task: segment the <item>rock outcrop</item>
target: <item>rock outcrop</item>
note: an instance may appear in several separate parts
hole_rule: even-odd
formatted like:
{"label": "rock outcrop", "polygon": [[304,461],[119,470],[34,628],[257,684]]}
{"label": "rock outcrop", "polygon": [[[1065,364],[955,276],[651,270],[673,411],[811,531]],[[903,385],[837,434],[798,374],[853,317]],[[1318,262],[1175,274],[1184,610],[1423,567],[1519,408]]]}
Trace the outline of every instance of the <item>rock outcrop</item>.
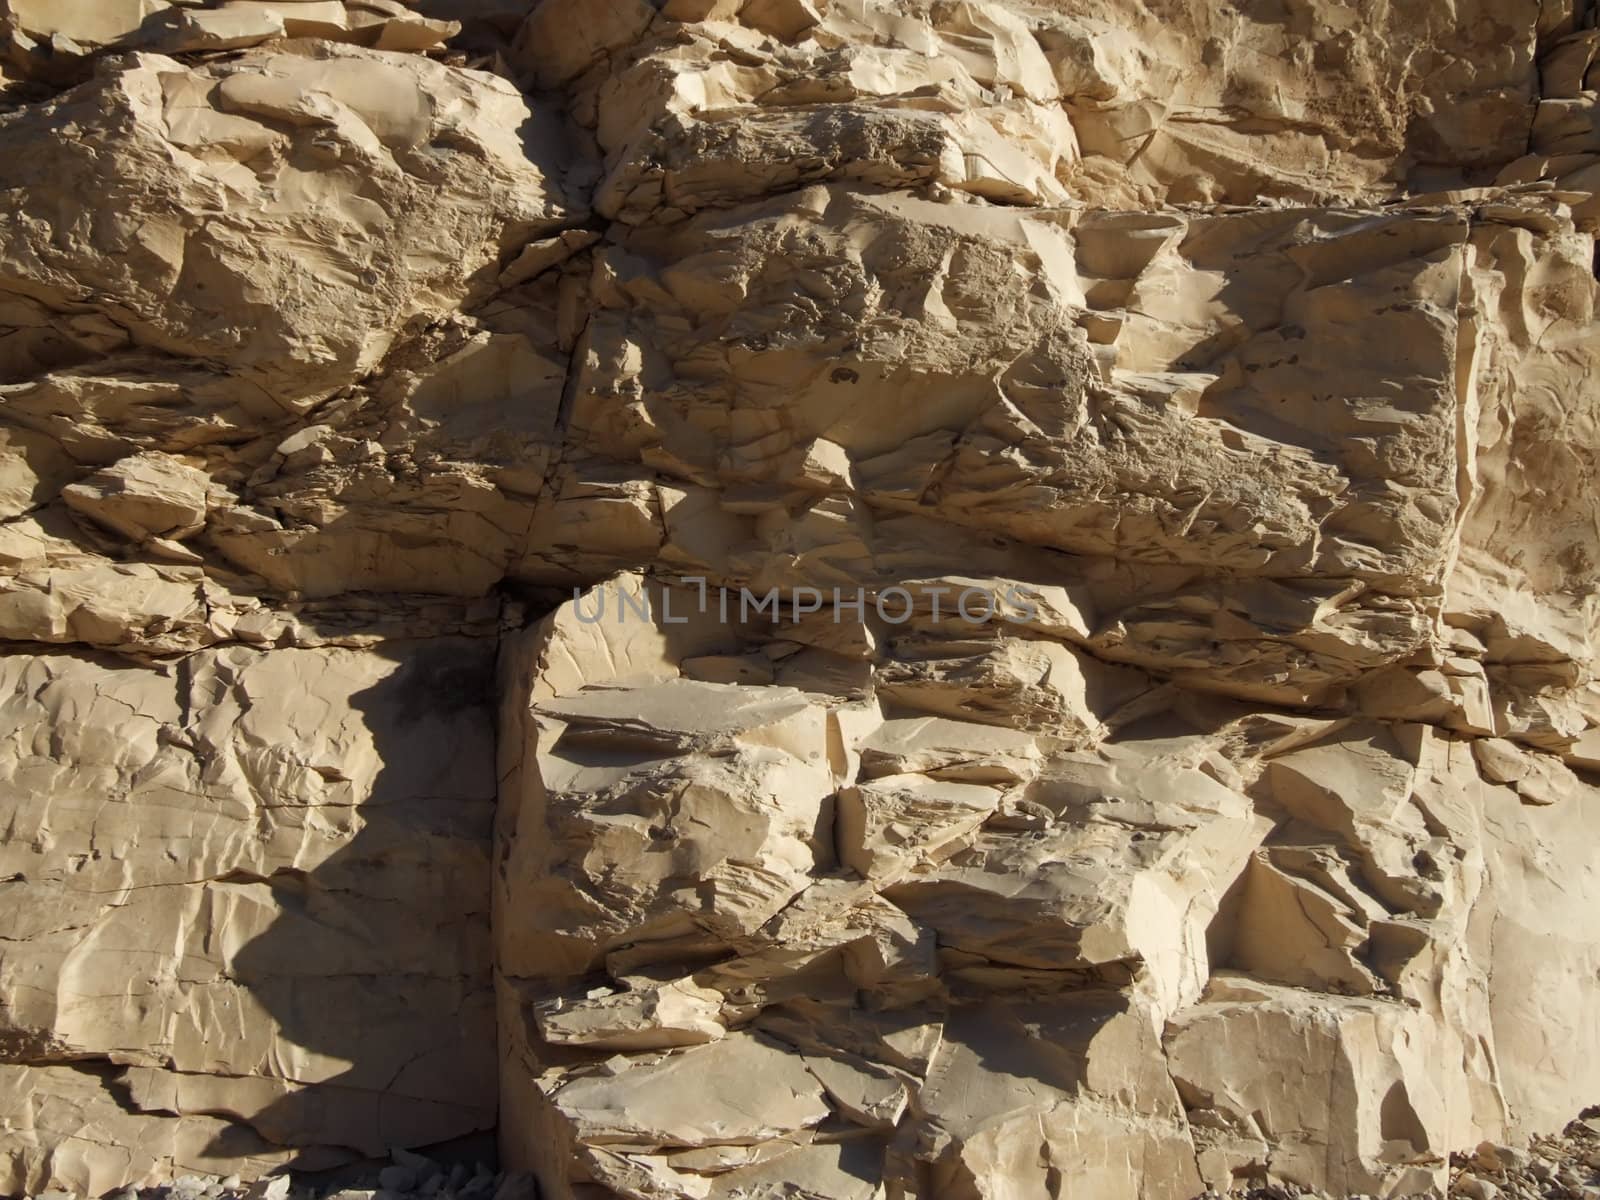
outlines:
{"label": "rock outcrop", "polygon": [[1521,1178],[1517,1147],[1600,1100],[1599,376],[1600,34],[1582,0],[1397,0],[1372,6],[966,0],[0,0],[0,639],[0,1193],[104,1193],[181,1176],[317,1169],[497,1128],[505,1167],[556,1200],[1172,1198],[1269,1184],[1384,1198]]}

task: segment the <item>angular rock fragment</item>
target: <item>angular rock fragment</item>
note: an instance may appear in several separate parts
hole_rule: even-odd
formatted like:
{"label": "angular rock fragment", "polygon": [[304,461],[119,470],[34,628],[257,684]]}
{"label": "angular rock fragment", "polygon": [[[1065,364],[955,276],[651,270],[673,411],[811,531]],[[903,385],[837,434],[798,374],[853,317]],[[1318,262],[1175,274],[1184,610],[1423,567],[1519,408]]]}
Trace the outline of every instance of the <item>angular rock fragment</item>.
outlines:
{"label": "angular rock fragment", "polygon": [[71,508],[136,543],[156,536],[178,540],[197,532],[204,524],[207,509],[206,492],[210,480],[206,473],[159,452],[148,452],[126,458],[82,481],[61,489],[62,500]]}

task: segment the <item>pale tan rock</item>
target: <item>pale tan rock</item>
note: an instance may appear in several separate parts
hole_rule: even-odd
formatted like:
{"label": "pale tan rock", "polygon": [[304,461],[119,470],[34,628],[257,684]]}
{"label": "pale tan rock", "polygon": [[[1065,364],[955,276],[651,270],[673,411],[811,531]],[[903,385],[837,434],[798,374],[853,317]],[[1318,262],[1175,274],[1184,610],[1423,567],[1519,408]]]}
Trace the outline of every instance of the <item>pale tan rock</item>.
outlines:
{"label": "pale tan rock", "polygon": [[565,84],[604,60],[608,54],[621,50],[645,32],[655,17],[655,8],[644,0],[600,0],[596,3],[586,3],[581,0],[536,0],[518,32],[512,53],[540,88],[553,88]]}
{"label": "pale tan rock", "polygon": [[884,776],[841,791],[838,800],[837,824],[840,862],[881,887],[901,880],[917,866],[936,862],[943,850],[968,838],[1000,804],[1000,791],[981,785],[938,781],[914,776]]}
{"label": "pale tan rock", "polygon": [[0,830],[0,1191],[103,1193],[184,1173],[322,1165],[498,1126],[504,1159],[554,1199],[1180,1197],[1263,1184],[1390,1197],[1445,1190],[1449,1151],[1514,1145],[1594,1101],[1600,893],[1593,852],[1600,723],[1594,234],[1600,230],[1597,39],[1583,6],[1486,0],[1294,7],[894,0],[234,0],[0,4],[0,189],[11,199],[0,279]]}
{"label": "pale tan rock", "polygon": [[[1173,1077],[1197,1128],[1202,1170],[1211,1186],[1226,1186],[1236,1172],[1270,1153],[1274,1177],[1344,1193],[1376,1190],[1392,1180],[1422,1188],[1437,1179],[1449,1148],[1469,1134],[1459,1098],[1447,1087],[1448,1054],[1459,1051],[1446,1034],[1405,1006],[1376,1000],[1319,996],[1247,982],[1218,981],[1218,997],[1197,1006],[1167,1027],[1166,1050]],[[1194,1121],[1196,1112],[1206,1114],[1204,1125]]]}
{"label": "pale tan rock", "polygon": [[[740,5],[677,2],[663,11],[673,21],[707,21],[691,46],[666,37],[652,50],[639,22],[620,21],[607,9],[597,47],[631,46],[644,62],[599,86],[597,122],[607,149],[630,159],[644,144],[605,140],[607,104],[628,97],[627,126],[639,128],[638,104],[660,106],[649,124],[673,129],[668,113],[688,119],[670,138],[691,153],[655,150],[653,179],[628,182],[624,214],[646,208],[693,210],[714,178],[724,186],[741,173],[773,190],[797,175],[810,180],[844,169],[879,182],[935,178],[957,190],[1032,204],[1060,195],[1055,176],[1100,203],[1131,208],[1151,199],[1248,202],[1265,193],[1306,202],[1327,193],[1375,196],[1387,189],[1386,171],[1436,178],[1450,169],[1507,162],[1523,153],[1532,119],[1538,14],[1500,12],[1483,3],[1447,22],[1420,4],[1385,12],[1379,52],[1357,48],[1338,70],[1326,69],[1298,38],[1338,38],[1339,17],[1313,12],[1294,34],[1268,19],[1185,9],[1159,16],[1130,3],[1103,3],[1066,14],[995,3],[928,4],[759,2]],[[716,133],[693,115],[702,94],[721,112],[737,104],[739,121],[754,138],[737,160],[714,150]],[[789,46],[739,38],[745,61],[734,71],[711,52],[735,19]],[[1440,75],[1418,71],[1403,46],[1428,44],[1440,57]],[[841,117],[832,131],[797,108],[820,103]],[[851,121],[874,129],[874,137],[852,142]],[[808,153],[799,168],[784,159],[798,145]],[[1231,64],[1247,60],[1265,65],[1257,75]],[[592,64],[596,48],[578,56]]]}
{"label": "pale tan rock", "polygon": [[174,32],[160,40],[160,48],[167,53],[239,49],[258,45],[286,34],[286,23],[280,14],[269,9],[245,10],[223,8],[217,11],[181,12]]}
{"label": "pale tan rock", "polygon": [[39,1193],[54,1188],[91,1196],[130,1185],[159,1186],[183,1174],[228,1172],[266,1173],[287,1161],[291,1154],[215,1115],[177,1117],[126,1110],[118,1098],[114,1069],[83,1070],[65,1066],[31,1067],[0,1063],[0,1094],[5,1097],[4,1133],[0,1135],[0,1185],[8,1194]]}
{"label": "pale tan rock", "polygon": [[[808,1128],[827,1114],[822,1081],[811,1074],[801,1059],[758,1035],[738,1034],[706,1047],[643,1063],[623,1072],[574,1078],[552,1096],[552,1103],[563,1118],[572,1122],[577,1136],[603,1142],[625,1142],[688,1147],[767,1140]],[[724,1085],[692,1113],[684,1112],[683,1097],[689,1080],[708,1076],[720,1079]]]}
{"label": "pale tan rock", "polygon": [[286,35],[293,37],[315,37],[338,41],[347,40],[351,25],[352,7],[339,0],[294,0],[284,3],[273,0],[228,0],[222,12],[265,13],[282,21]]}
{"label": "pale tan rock", "polygon": [[[12,21],[13,49],[37,50],[41,44],[50,47],[54,57],[69,49],[74,56],[118,50],[147,49],[170,54],[245,48],[283,37],[313,37],[398,51],[422,51],[435,47],[460,31],[461,23],[419,16],[398,4],[386,5],[354,0],[191,0],[71,0],[64,4],[42,4],[34,0],[8,0],[1,12]],[[18,45],[23,37],[33,46]]]}
{"label": "pale tan rock", "polygon": [[786,41],[793,41],[807,31],[821,24],[828,7],[826,0],[754,0],[746,0],[737,13],[741,22]]}
{"label": "pale tan rock", "polygon": [[[931,1177],[948,1193],[982,1195],[1015,1186],[1047,1191],[1070,1170],[1081,1186],[1099,1195],[1180,1197],[1196,1193],[1199,1183],[1178,1095],[1155,1050],[1158,1036],[1143,1013],[1129,1010],[1118,996],[1090,991],[1064,996],[1047,1003],[985,1003],[946,1027],[944,1043],[931,1068],[923,1095],[931,1128]],[[1069,1051],[1041,1063],[1034,1048],[1045,1040]]]}
{"label": "pale tan rock", "polygon": [[154,537],[180,539],[197,531],[205,524],[208,474],[159,452],[146,452],[121,461],[61,490],[61,495],[67,506],[135,542]]}
{"label": "pale tan rock", "polygon": [[720,1020],[721,994],[684,981],[674,981],[660,987],[641,987],[632,991],[587,996],[571,1001],[555,1000],[536,1009],[535,1017],[541,1036],[550,1043],[630,1050],[651,1050],[720,1040],[727,1032]]}
{"label": "pale tan rock", "polygon": [[[524,818],[515,807],[506,817],[528,833],[507,858],[503,904],[538,914],[510,929],[500,951],[501,967],[515,975],[572,973],[593,967],[596,957],[622,943],[700,929],[718,938],[749,936],[793,899],[826,852],[818,833],[826,802],[835,785],[828,760],[826,710],[790,688],[752,688],[678,680],[640,687],[594,687],[538,703],[529,748],[536,757],[535,778],[525,780]],[[528,821],[542,816],[549,841],[534,841]],[[634,814],[618,820],[619,803]]]}
{"label": "pale tan rock", "polygon": [[1515,743],[1494,739],[1485,738],[1474,741],[1473,748],[1481,776],[1489,783],[1512,785],[1524,803],[1539,805],[1555,804],[1568,797],[1576,797],[1584,793],[1584,785],[1560,762],[1551,757],[1524,750]]}
{"label": "pale tan rock", "polygon": [[1372,914],[1349,910],[1340,897],[1317,886],[1316,882],[1278,868],[1269,853],[1257,852],[1246,877],[1232,944],[1232,961],[1256,977],[1323,990],[1369,995],[1378,990],[1379,984],[1357,954],[1369,941],[1368,923]]}
{"label": "pale tan rock", "polygon": [[[1217,1187],[1267,1154],[1282,1155],[1274,1177],[1326,1188],[1424,1187],[1437,1180],[1443,1149],[1504,1125],[1508,1101],[1465,1031],[1488,1019],[1466,959],[1453,952],[1484,898],[1470,866],[1485,850],[1472,796],[1446,780],[1467,763],[1421,726],[1304,722],[1244,747],[1230,726],[1069,752],[1061,740],[937,718],[850,719],[858,780],[840,793],[834,818],[843,878],[819,878],[764,928],[739,931],[696,917],[699,931],[650,933],[650,956],[608,954],[606,964],[627,990],[585,1001],[600,1012],[649,1013],[653,992],[619,976],[642,962],[725,996],[719,1028],[752,1019],[787,1043],[832,1044],[859,1056],[873,1040],[839,983],[931,997],[1094,986],[1128,989],[1129,1021],[1153,1030],[1170,1018],[1182,1054],[1211,1053],[1213,1066],[1174,1068],[1188,1116],[1158,1136],[1150,1122],[1043,1103],[1036,1080],[1019,1100],[1018,1124],[946,1121],[935,1072],[913,1094],[950,1140],[930,1169],[948,1180],[1025,1179],[1038,1159],[1021,1155],[1022,1130],[1051,1129],[1063,1155],[1086,1143],[1118,1146],[1099,1188],[1183,1186],[1192,1162]],[[565,1187],[587,1178],[688,1196],[734,1187],[749,1158],[731,1154],[686,1176],[665,1130],[620,1153],[548,1098],[572,1066],[534,1067],[536,1046],[520,1043],[542,1100],[503,1079],[502,1096],[519,1127],[553,1129],[558,1148],[523,1159]],[[606,671],[634,678],[628,737],[678,753],[704,736],[688,702],[662,707],[654,696],[672,670],[667,603],[655,602],[650,621],[579,624],[577,602],[558,611],[531,645],[571,644],[561,628],[581,629]],[[1301,1072],[1348,1083],[1337,1119],[1328,1108],[1287,1112],[1258,1127],[1256,1101],[1215,1099],[1279,1052]],[[1248,786],[1266,806],[1330,840],[1327,850],[1293,841],[1254,850],[1270,823],[1218,778]],[[839,1119],[873,1124],[902,1102],[873,1092],[827,1093]],[[963,1062],[982,1026],[946,1027],[941,1039],[963,1089],[992,1087]],[[540,893],[530,879],[504,894],[502,935],[522,940]],[[533,699],[532,713],[605,724],[612,745],[624,730],[598,699],[585,706]],[[1293,992],[1245,979],[1201,1002],[1208,979],[1222,966],[1311,990]],[[1226,1021],[1272,1020],[1243,1051],[1210,1032]],[[1420,1048],[1398,1084],[1383,1075],[1390,1038]],[[793,1025],[794,986],[833,1015]],[[1306,1066],[1301,1047],[1311,1027],[1328,1040],[1329,1053]],[[684,1037],[630,1015],[624,1037]],[[921,660],[921,642],[897,639],[874,653],[889,662],[908,650]],[[863,940],[872,888],[889,922]],[[1512,1042],[1502,1067],[1540,1072]],[[752,1154],[774,1134],[765,1127],[739,1135]],[[914,950],[927,928],[942,948],[934,959]],[[542,651],[549,668],[567,675],[572,656]],[[784,637],[782,622],[742,635]],[[602,949],[618,936],[598,931],[584,935]],[[691,622],[685,650],[709,633]],[[891,1154],[876,1171],[904,1171]],[[1123,1050],[1124,1069],[1146,1052]],[[517,820],[514,848],[530,836]],[[567,948],[544,963],[571,961]],[[1021,790],[1002,801],[996,786]]]}
{"label": "pale tan rock", "polygon": [[[180,674],[117,666],[69,653],[4,659],[7,743],[1,756],[17,837],[3,845],[7,954],[0,966],[1,1040],[21,1062],[119,1064],[97,1104],[154,1147],[186,1146],[198,1128],[218,1137],[226,1113],[274,1144],[363,1148],[368,1153],[446,1138],[492,1123],[493,1027],[487,956],[485,843],[494,787],[487,712],[480,706],[488,660],[484,643],[457,639],[433,645],[393,643],[390,651],[228,649],[191,655]],[[409,688],[428,679],[443,705],[417,711]],[[129,1177],[159,1179],[176,1151],[168,1148]],[[41,1145],[14,1169],[49,1172],[50,1144]],[[98,1189],[121,1185],[108,1163],[89,1160]],[[451,796],[450,817],[435,812],[437,796]],[[112,1096],[129,1094],[127,1114]]]}
{"label": "pale tan rock", "polygon": [[1469,925],[1475,960],[1489,978],[1489,1000],[1496,1059],[1505,1073],[1503,1085],[1510,1128],[1521,1131],[1562,1125],[1567,1108],[1580,1109],[1590,1103],[1578,1095],[1592,1086],[1581,1064],[1592,1051],[1596,1033],[1582,1015],[1583,995],[1600,959],[1600,938],[1589,921],[1574,918],[1590,904],[1600,881],[1586,839],[1596,800],[1595,790],[1586,784],[1576,802],[1530,807],[1507,787],[1482,787],[1484,884]]}
{"label": "pale tan rock", "polygon": [[5,14],[16,29],[30,36],[47,42],[53,38],[61,38],[87,49],[108,45],[137,32],[148,19],[173,8],[169,0],[70,0],[63,4],[43,3],[38,0],[7,0]]}
{"label": "pale tan rock", "polygon": [[1006,784],[1026,781],[1038,770],[1042,756],[1036,739],[1031,735],[998,727],[933,717],[891,719],[877,724],[860,744],[861,774],[870,779],[912,771],[928,777],[973,783]]}
{"label": "pale tan rock", "polygon": [[[159,55],[136,57],[23,119],[14,113],[0,125],[12,186],[26,189],[28,221],[0,264],[0,293],[22,293],[56,309],[71,308],[86,291],[115,297],[118,322],[138,344],[170,354],[227,363],[241,375],[240,386],[262,388],[280,404],[303,404],[352,382],[374,367],[408,320],[449,311],[468,297],[474,273],[494,264],[500,254],[554,227],[573,210],[562,196],[560,147],[547,143],[542,162],[530,157],[541,119],[505,81],[411,55],[304,43],[192,70]],[[107,243],[70,249],[53,245],[44,231],[69,219],[63,206],[126,186],[132,207],[109,220]],[[209,193],[237,193],[229,218],[189,226],[188,211],[205,211]],[[296,281],[308,270],[319,275],[320,289],[305,292]],[[384,190],[384,202],[362,196],[360,179]],[[92,152],[106,138],[119,147],[113,155]],[[81,131],[70,139],[51,134],[68,124]]]}

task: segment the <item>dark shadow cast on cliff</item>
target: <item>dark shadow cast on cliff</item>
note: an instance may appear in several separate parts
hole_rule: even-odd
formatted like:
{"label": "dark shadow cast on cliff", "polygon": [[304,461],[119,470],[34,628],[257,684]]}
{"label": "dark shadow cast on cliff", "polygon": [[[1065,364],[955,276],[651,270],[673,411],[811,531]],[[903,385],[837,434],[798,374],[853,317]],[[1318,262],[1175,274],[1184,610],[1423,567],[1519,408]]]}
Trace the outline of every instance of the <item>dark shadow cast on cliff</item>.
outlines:
{"label": "dark shadow cast on cliff", "polygon": [[[286,694],[253,696],[245,673],[246,715],[235,732],[233,752],[253,762],[269,762],[255,786],[262,837],[300,840],[299,866],[223,883],[247,889],[265,928],[224,957],[224,968],[259,1027],[253,1078],[222,1086],[229,1112],[279,1145],[306,1148],[291,1165],[315,1171],[350,1156],[383,1156],[392,1148],[427,1146],[493,1129],[496,1109],[496,1046],[489,913],[489,869],[495,796],[495,639],[487,636],[383,642],[360,650],[271,650],[277,668],[265,682],[293,681]],[[302,716],[300,728],[316,732],[296,745],[255,746],[244,727],[252,703]],[[300,769],[322,776],[327,804],[307,806],[272,794],[273,779],[294,781]],[[225,1135],[207,1149],[213,1154],[234,1151]],[[477,1138],[472,1149],[481,1158],[489,1139]]]}

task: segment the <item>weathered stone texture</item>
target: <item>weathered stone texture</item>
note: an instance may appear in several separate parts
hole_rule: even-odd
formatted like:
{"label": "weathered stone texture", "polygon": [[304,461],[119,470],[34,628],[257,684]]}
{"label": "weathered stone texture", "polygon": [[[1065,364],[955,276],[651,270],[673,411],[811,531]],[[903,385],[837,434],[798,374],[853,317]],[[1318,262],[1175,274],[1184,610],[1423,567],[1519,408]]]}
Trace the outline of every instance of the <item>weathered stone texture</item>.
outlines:
{"label": "weathered stone texture", "polygon": [[0,1037],[0,1193],[102,1193],[183,1173],[315,1168],[498,1127],[504,1157],[556,1200],[1172,1198],[1267,1181],[1387,1198],[1445,1186],[1449,1152],[1555,1130],[1600,1096],[1600,686],[1596,680],[1600,414],[1594,235],[1600,227],[1600,39],[1587,3],[1480,0],[1276,4],[891,0],[0,0]]}

